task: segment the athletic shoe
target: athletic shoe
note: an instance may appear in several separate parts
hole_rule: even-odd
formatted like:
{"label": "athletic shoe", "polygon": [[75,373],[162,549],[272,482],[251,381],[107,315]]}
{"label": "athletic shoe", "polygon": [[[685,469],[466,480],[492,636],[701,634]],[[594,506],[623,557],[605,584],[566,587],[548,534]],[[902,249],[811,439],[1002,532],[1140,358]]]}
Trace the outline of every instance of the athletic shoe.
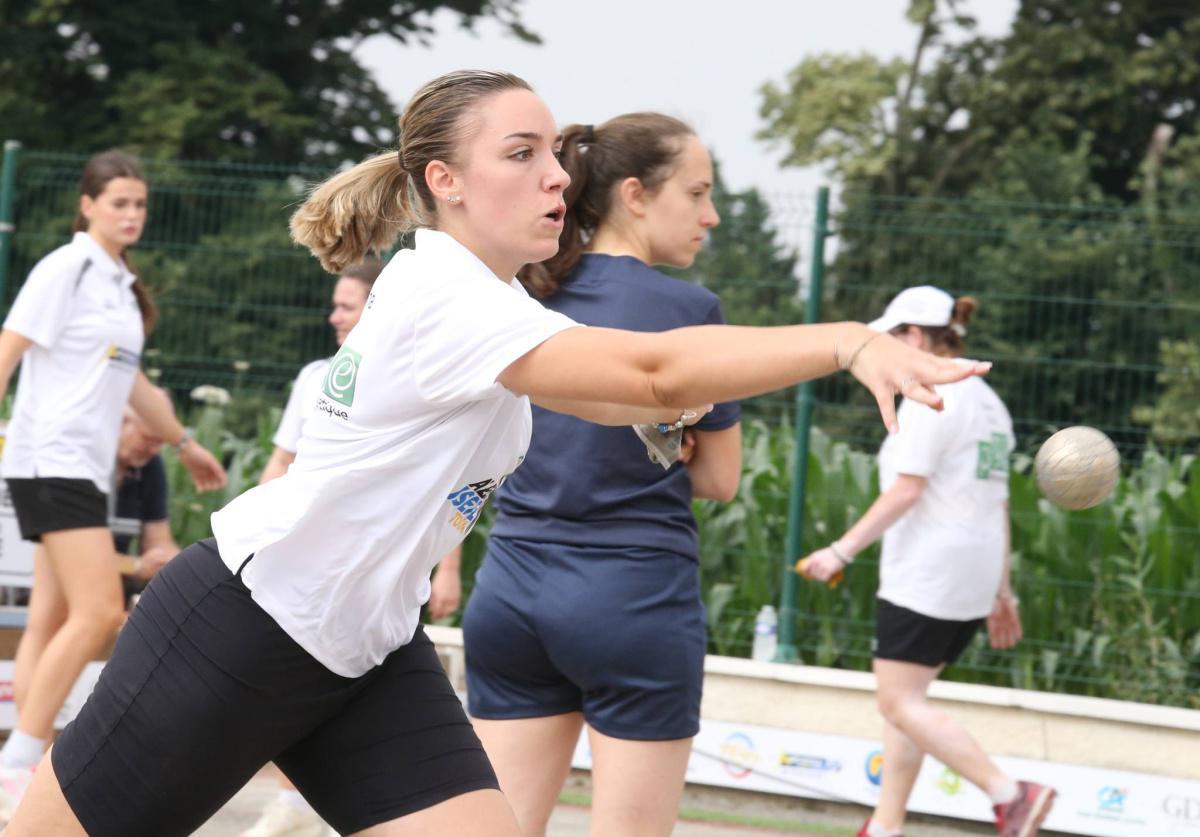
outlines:
{"label": "athletic shoe", "polygon": [[248,830],[241,833],[238,837],[323,837],[327,834],[325,822],[312,810],[301,811],[284,799],[276,797],[264,809],[258,821]]}
{"label": "athletic shoe", "polygon": [[1053,788],[1035,783],[1018,781],[1018,796],[1012,801],[1002,805],[995,805],[996,825],[1000,837],[1031,837],[1036,834],[1051,808],[1057,792]]}
{"label": "athletic shoe", "polygon": [[[858,832],[857,831],[856,837],[872,837],[870,832],[871,818],[868,818]],[[902,832],[895,832],[888,837],[903,837]]]}
{"label": "athletic shoe", "polygon": [[13,815],[32,779],[34,768],[9,768],[0,766],[0,825],[6,825]]}

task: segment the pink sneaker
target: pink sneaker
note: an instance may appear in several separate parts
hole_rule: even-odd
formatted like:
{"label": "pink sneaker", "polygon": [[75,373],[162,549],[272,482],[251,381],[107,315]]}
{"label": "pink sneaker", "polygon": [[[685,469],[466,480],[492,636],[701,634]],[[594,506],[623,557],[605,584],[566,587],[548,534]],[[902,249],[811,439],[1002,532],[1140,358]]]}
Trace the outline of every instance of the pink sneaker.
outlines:
{"label": "pink sneaker", "polygon": [[0,767],[0,825],[6,825],[13,815],[32,779],[34,768],[14,768]]}
{"label": "pink sneaker", "polygon": [[1035,783],[1018,781],[1018,796],[1007,804],[995,805],[996,825],[1000,837],[1030,837],[1037,834],[1042,823],[1052,807],[1056,792],[1053,788]]}

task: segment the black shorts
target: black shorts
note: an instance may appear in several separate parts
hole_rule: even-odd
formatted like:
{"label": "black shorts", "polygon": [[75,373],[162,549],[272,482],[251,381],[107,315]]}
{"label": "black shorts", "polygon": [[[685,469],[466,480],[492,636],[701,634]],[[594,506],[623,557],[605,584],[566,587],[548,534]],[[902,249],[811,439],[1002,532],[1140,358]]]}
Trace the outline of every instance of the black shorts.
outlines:
{"label": "black shorts", "polygon": [[345,835],[412,813],[473,790],[498,788],[497,779],[428,638],[420,628],[413,639],[359,679],[333,674],[295,643],[251,598],[246,586],[221,562],[211,538],[188,547],[154,577],[120,633],[112,656],[79,716],[64,730],[51,750],[54,770],[67,801],[90,836],[183,835],[196,831],[266,763],[273,760],[328,823]]}
{"label": "black shorts", "polygon": [[89,479],[49,477],[7,478],[6,480],[22,539],[40,543],[42,534],[71,529],[105,527],[109,526],[107,496]]}
{"label": "black shorts", "polygon": [[914,663],[937,668],[955,662],[970,643],[985,619],[960,621],[939,619],[921,614],[879,598],[873,651],[874,658]]}

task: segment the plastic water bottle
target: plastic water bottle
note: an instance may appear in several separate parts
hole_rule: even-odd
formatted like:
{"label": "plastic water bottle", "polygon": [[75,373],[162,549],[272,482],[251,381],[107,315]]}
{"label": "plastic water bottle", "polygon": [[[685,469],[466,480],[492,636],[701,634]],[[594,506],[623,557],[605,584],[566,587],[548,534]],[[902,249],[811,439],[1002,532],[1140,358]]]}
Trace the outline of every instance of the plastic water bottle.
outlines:
{"label": "plastic water bottle", "polygon": [[774,659],[777,646],[777,613],[772,605],[763,605],[758,614],[755,621],[752,649],[752,659],[756,661],[763,661],[768,662]]}

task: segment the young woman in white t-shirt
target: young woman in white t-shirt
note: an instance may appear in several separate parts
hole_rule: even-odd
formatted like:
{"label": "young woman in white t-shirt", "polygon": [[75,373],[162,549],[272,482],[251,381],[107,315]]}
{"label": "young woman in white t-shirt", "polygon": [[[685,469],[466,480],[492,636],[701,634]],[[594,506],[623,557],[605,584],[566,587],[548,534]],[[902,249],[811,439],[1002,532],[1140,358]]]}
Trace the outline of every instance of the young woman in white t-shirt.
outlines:
{"label": "young woman in white t-shirt", "polygon": [[[273,451],[260,477],[259,484],[266,483],[283,475],[294,460],[304,424],[313,415],[315,403],[309,392],[319,386],[327,374],[332,358],[323,358],[305,365],[295,379],[282,416],[273,439]],[[238,837],[321,837],[327,828],[320,817],[285,775],[280,774],[280,792],[265,806],[259,819]],[[340,347],[361,317],[371,290],[384,267],[377,259],[368,259],[343,271],[334,286],[328,323],[333,328],[336,344]],[[430,618],[440,619],[458,609],[461,594],[459,550],[455,549],[438,564],[431,581],[431,593],[428,607]]]}
{"label": "young woman in white t-shirt", "polygon": [[894,392],[940,406],[929,386],[986,372],[987,364],[960,365],[920,352],[856,323],[768,328],[701,326],[653,334],[583,327],[533,301],[513,277],[523,264],[545,260],[557,251],[568,178],[558,162],[559,133],[547,106],[519,79],[504,72],[462,71],[439,77],[416,92],[400,119],[400,151],[378,155],[322,184],[292,219],[293,234],[334,273],[391,244],[399,230],[416,226],[415,247],[394,256],[369,296],[363,316],[330,365],[288,473],[237,498],[212,518],[215,537],[187,548],[157,576],[138,603],[89,701],[44,759],[5,837],[52,834],[184,834],[196,829],[267,761],[275,760],[327,822],[343,833],[517,836],[519,830],[481,747],[418,619],[434,564],[465,537],[489,496],[522,461],[531,434],[530,401],[611,424],[677,423],[686,409],[749,396],[846,368],[875,393],[886,424],[894,426]]}
{"label": "young woman in white t-shirt", "polygon": [[[1009,457],[1015,443],[1010,415],[997,394],[980,378],[935,387],[946,407],[939,413],[906,398],[899,408],[900,431],[887,437],[879,454],[881,495],[842,537],[803,559],[797,568],[807,576],[825,582],[846,568],[857,553],[883,536],[873,668],[877,681],[878,704],[885,721],[881,794],[877,806],[858,837],[890,837],[901,834],[907,802],[926,752],[989,794],[1002,837],[1034,835],[1052,805],[1055,790],[1035,783],[1013,781],[983,751],[965,729],[926,701],[929,684],[961,655],[985,620],[993,648],[1010,648],[1021,638],[1021,624],[1010,582],[1008,494]],[[962,356],[967,323],[978,304],[969,296],[957,300],[938,288],[923,286],[903,290],[870,327],[931,354],[954,359]]]}
{"label": "young woman in white t-shirt", "polygon": [[219,463],[187,434],[139,367],[142,344],[157,315],[152,300],[129,264],[125,252],[139,240],[146,217],[147,186],[135,159],[111,150],[92,157],[84,168],[73,240],[40,259],[21,288],[0,332],[0,396],[19,362],[22,368],[3,454],[2,471],[23,538],[37,542],[27,626],[16,652],[14,679],[18,724],[0,752],[0,822],[10,815],[51,737],[54,719],[85,664],[111,641],[124,617],[124,598],[109,520],[120,426],[127,403],[134,408],[154,434],[176,446],[199,488],[218,488],[226,479]]}

